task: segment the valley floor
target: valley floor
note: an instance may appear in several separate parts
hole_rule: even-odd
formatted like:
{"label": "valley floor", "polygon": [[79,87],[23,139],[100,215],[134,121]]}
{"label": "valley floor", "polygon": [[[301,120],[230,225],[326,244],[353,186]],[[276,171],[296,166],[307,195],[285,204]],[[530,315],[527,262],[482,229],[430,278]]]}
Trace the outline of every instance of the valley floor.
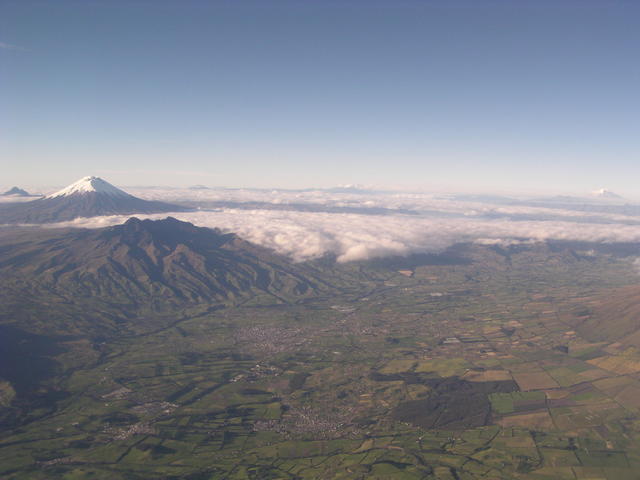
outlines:
{"label": "valley floor", "polygon": [[49,356],[57,361],[57,371],[48,375],[22,408],[15,402],[16,381],[0,383],[0,400],[4,399],[3,427],[0,433],[0,477],[4,479],[392,479],[587,479],[620,480],[640,478],[640,349],[620,341],[597,341],[580,327],[607,293],[639,281],[630,262],[608,257],[559,262],[542,255],[514,253],[508,263],[488,263],[476,258],[468,264],[423,265],[400,273],[379,268],[362,291],[290,305],[265,305],[258,302],[185,317],[158,330],[95,341],[79,337],[61,339]]}

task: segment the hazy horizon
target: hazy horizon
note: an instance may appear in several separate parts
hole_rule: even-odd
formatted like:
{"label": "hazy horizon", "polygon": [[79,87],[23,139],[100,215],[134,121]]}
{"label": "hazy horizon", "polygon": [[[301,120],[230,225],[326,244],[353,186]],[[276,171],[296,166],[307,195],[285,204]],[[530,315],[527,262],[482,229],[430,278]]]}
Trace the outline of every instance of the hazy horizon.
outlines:
{"label": "hazy horizon", "polygon": [[[427,192],[379,191],[353,188],[294,190],[278,189],[182,188],[163,187],[134,187],[123,189],[128,193],[144,200],[165,202],[162,213],[123,213],[79,215],[71,220],[51,220],[45,227],[101,228],[121,224],[133,216],[143,219],[159,220],[169,216],[202,227],[218,228],[298,261],[312,260],[331,254],[340,262],[425,253],[440,253],[454,245],[463,243],[509,246],[561,240],[601,244],[623,242],[640,242],[640,206],[630,205],[628,199],[614,196],[551,197],[450,194]],[[97,187],[106,197],[123,194],[107,183],[99,182],[95,188],[91,183],[96,178],[85,178],[55,195],[62,197],[89,194]],[[0,204],[15,201],[12,197],[0,198]],[[56,202],[54,198],[43,202]]]}
{"label": "hazy horizon", "polygon": [[27,190],[30,194],[43,195],[48,195],[69,185],[86,176],[97,176],[124,190],[152,190],[156,189],[179,190],[188,190],[201,187],[205,189],[216,190],[226,190],[287,191],[293,192],[304,191],[320,191],[336,189],[352,189],[356,191],[377,191],[391,193],[409,193],[444,195],[450,194],[479,195],[492,195],[519,198],[523,197],[542,198],[561,196],[567,196],[585,198],[595,198],[598,191],[603,189],[620,196],[622,201],[640,202],[640,192],[633,190],[614,190],[603,184],[587,190],[569,186],[565,188],[552,188],[541,185],[521,188],[508,186],[500,187],[490,187],[474,186],[464,187],[452,185],[424,185],[417,184],[413,185],[393,184],[340,183],[323,185],[319,184],[307,184],[294,187],[285,187],[275,184],[260,186],[256,186],[240,184],[225,184],[198,182],[184,184],[176,183],[149,183],[118,182],[112,181],[112,175],[100,175],[89,174],[78,177],[68,177],[69,181],[65,183],[42,182],[36,183],[28,180],[22,183],[8,181],[6,177],[0,178],[0,194],[14,187],[18,187]]}

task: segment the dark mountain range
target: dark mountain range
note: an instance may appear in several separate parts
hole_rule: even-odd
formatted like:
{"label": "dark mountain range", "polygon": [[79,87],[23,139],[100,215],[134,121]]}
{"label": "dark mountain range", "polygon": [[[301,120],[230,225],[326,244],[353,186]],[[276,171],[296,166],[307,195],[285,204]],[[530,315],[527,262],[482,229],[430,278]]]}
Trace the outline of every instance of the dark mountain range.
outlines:
{"label": "dark mountain range", "polygon": [[117,332],[142,332],[164,327],[184,316],[195,315],[226,306],[243,304],[270,305],[297,302],[320,292],[330,291],[320,271],[310,265],[293,263],[288,259],[271,251],[215,229],[203,228],[171,218],[156,221],[131,218],[125,224],[99,229],[52,229],[6,227],[0,230],[0,323],[9,323],[34,332],[54,331],[59,334],[106,335]]}
{"label": "dark mountain range", "polygon": [[146,214],[187,211],[189,208],[156,201],[149,201],[137,198],[113,186],[107,182],[97,177],[86,177],[58,192],[27,203],[4,205],[0,207],[0,223],[8,224],[31,223],[47,223],[65,221],[80,217],[90,217],[104,215]]}
{"label": "dark mountain range", "polygon": [[245,241],[235,235],[197,226],[170,218],[156,221],[131,218],[125,224],[96,230],[66,230],[13,233],[2,237],[0,243],[0,284],[14,294],[7,294],[18,301],[48,298],[80,303],[84,300],[120,306],[125,309],[141,305],[172,306],[191,303],[225,304],[236,303],[257,295],[269,295],[273,301],[282,302],[307,295],[317,290],[320,282],[315,281],[313,273],[268,250]]}

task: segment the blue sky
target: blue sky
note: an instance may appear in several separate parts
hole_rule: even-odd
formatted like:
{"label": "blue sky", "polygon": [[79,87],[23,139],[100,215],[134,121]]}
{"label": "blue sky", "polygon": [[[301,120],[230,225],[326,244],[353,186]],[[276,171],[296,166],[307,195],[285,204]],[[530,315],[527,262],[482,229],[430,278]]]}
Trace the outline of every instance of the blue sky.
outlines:
{"label": "blue sky", "polygon": [[62,1],[0,0],[0,157],[3,185],[64,185],[91,173],[120,185],[216,185],[270,187],[307,187],[355,183],[426,189],[588,191],[602,186],[624,193],[634,193],[640,172],[638,127],[640,64],[639,2],[538,0],[474,1],[188,1]]}

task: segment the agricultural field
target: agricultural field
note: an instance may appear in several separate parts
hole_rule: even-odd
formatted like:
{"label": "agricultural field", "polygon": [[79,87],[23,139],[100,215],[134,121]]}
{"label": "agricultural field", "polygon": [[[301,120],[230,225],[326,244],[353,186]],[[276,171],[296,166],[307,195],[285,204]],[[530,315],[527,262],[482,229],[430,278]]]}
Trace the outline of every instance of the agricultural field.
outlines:
{"label": "agricultural field", "polygon": [[628,480],[640,478],[640,350],[620,340],[607,340],[580,329],[593,308],[608,294],[638,283],[637,273],[629,260],[608,256],[586,257],[521,249],[506,255],[474,247],[464,252],[465,262],[420,262],[401,269],[378,263],[344,265],[343,278],[361,278],[360,283],[337,294],[313,296],[297,303],[271,302],[261,299],[219,309],[197,308],[162,322],[162,327],[102,336],[24,334],[8,323],[2,326],[7,351],[20,355],[28,345],[41,344],[38,355],[21,356],[22,376],[0,382],[0,477],[4,479],[435,479]]}

